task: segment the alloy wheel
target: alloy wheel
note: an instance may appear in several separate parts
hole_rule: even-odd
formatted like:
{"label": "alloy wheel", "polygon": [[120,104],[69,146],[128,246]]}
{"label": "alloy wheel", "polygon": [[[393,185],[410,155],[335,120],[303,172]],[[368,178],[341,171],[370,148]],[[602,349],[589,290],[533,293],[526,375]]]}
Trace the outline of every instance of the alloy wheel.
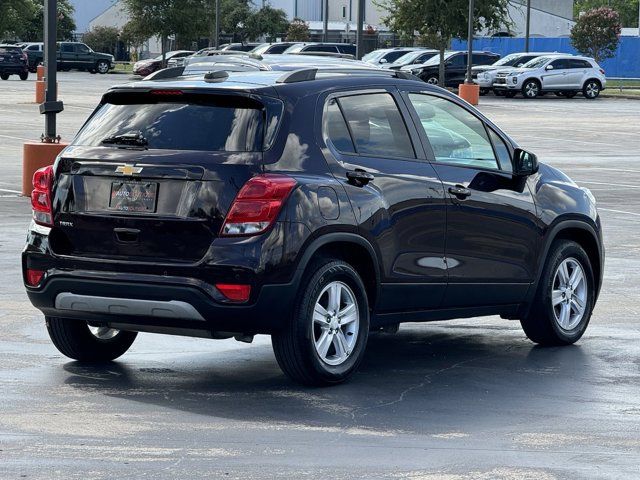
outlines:
{"label": "alloy wheel", "polygon": [[354,293],[348,285],[339,281],[333,281],[324,287],[316,301],[313,314],[313,339],[316,352],[321,360],[325,363],[333,366],[340,365],[346,361],[353,351],[357,341],[360,321],[358,306]]}
{"label": "alloy wheel", "polygon": [[534,98],[538,96],[539,92],[539,88],[537,83],[535,82],[530,82],[525,85],[524,89],[524,93],[526,97],[530,98]]}
{"label": "alloy wheel", "polygon": [[580,324],[585,312],[587,304],[588,287],[584,270],[579,261],[572,257],[562,261],[556,270],[553,281],[552,286],[551,298],[553,311],[556,323],[561,328],[566,331],[570,331]]}
{"label": "alloy wheel", "polygon": [[600,90],[599,85],[595,82],[589,82],[586,87],[585,90],[585,95],[589,98],[594,98],[598,96]]}
{"label": "alloy wheel", "polygon": [[108,72],[109,68],[109,65],[105,62],[99,62],[97,66],[98,71],[100,74],[104,74]]}
{"label": "alloy wheel", "polygon": [[427,83],[433,85],[438,85],[439,83],[438,77],[432,76],[427,79]]}

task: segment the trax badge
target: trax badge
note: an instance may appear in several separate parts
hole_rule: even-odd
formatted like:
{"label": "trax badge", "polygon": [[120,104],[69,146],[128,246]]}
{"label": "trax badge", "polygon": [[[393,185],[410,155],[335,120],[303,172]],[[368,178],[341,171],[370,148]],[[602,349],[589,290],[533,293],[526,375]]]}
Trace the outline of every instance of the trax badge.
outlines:
{"label": "trax badge", "polygon": [[125,164],[125,165],[118,166],[115,171],[116,173],[120,173],[124,175],[132,175],[141,173],[142,169],[142,167],[136,167],[132,165]]}

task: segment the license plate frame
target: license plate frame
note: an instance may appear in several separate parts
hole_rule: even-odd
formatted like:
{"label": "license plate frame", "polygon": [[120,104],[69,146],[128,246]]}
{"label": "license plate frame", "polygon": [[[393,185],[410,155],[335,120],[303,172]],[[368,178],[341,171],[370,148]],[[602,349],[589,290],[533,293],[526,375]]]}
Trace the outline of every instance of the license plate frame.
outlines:
{"label": "license plate frame", "polygon": [[108,209],[111,210],[126,213],[155,213],[157,209],[157,203],[159,186],[159,182],[151,182],[123,180],[111,181],[110,193],[108,205]]}

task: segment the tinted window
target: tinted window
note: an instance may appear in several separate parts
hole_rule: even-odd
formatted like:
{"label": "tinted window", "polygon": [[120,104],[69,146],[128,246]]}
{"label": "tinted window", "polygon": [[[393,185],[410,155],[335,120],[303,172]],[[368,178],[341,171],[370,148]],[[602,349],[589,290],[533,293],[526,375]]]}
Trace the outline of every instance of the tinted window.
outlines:
{"label": "tinted window", "polygon": [[20,54],[22,50],[16,47],[0,47],[0,54]]}
{"label": "tinted window", "polygon": [[337,48],[340,53],[354,55],[356,54],[356,47],[353,45],[347,44],[343,44],[345,45],[339,45]]}
{"label": "tinted window", "polygon": [[166,149],[212,151],[258,151],[262,149],[263,135],[263,117],[261,109],[199,103],[160,102],[144,104],[104,104],[81,131],[74,141],[76,145],[100,146],[105,138],[138,132],[146,138],[150,149]]}
{"label": "tinted window", "polygon": [[336,101],[334,100],[330,100],[325,113],[324,124],[324,129],[332,143],[339,151],[347,153],[355,153],[355,149],[345,120]]}
{"label": "tinted window", "polygon": [[31,45],[27,47],[27,50],[32,51],[39,51],[39,45]]}
{"label": "tinted window", "polygon": [[466,65],[466,60],[467,56],[466,54],[464,55],[456,55],[449,59],[447,63],[452,67],[462,67]]}
{"label": "tinted window", "polygon": [[88,53],[90,52],[90,48],[83,44],[79,45],[78,46],[78,52],[81,53]]}
{"label": "tinted window", "polygon": [[488,65],[494,63],[497,59],[498,57],[490,55],[482,54],[473,54],[472,57],[472,64],[475,65]]}
{"label": "tinted window", "polygon": [[282,44],[284,45],[272,45],[272,46],[268,48],[267,53],[272,54],[280,54],[284,52],[291,45],[287,44]]}
{"label": "tinted window", "polygon": [[423,63],[437,55],[437,53],[426,53],[417,57],[413,62],[414,63],[418,64]]}
{"label": "tinted window", "polygon": [[75,45],[71,44],[62,44],[62,52],[67,53],[74,53],[75,51]]}
{"label": "tinted window", "polygon": [[517,59],[516,59],[514,63],[512,63],[513,66],[520,67],[537,57],[533,56],[524,56]]}
{"label": "tinted window", "polygon": [[415,158],[413,147],[408,133],[400,112],[392,96],[385,93],[341,97],[339,101],[347,121],[356,145],[357,153],[365,155],[393,157]]}
{"label": "tinted window", "polygon": [[512,172],[512,167],[511,156],[509,150],[507,146],[500,136],[496,134],[492,129],[488,129],[491,140],[493,144],[496,156],[497,156],[500,167],[501,170],[509,172]]}
{"label": "tinted window", "polygon": [[324,52],[337,53],[337,51],[336,47],[332,46],[316,45],[312,45],[305,48],[304,51],[311,52]]}
{"label": "tinted window", "polygon": [[410,94],[409,98],[417,113],[432,148],[437,161],[481,168],[497,169],[498,166],[491,143],[487,135],[483,122],[462,107],[450,101],[424,94]]}
{"label": "tinted window", "polygon": [[558,70],[559,69],[565,69],[570,68],[569,63],[569,61],[564,59],[559,59],[554,61],[549,65],[553,65],[554,69]]}
{"label": "tinted window", "polygon": [[[406,54],[408,52],[404,51],[393,51],[384,56],[388,63],[391,63],[395,61]],[[351,53],[349,52],[343,52],[346,53]]]}
{"label": "tinted window", "polygon": [[584,60],[576,59],[572,59],[568,61],[569,63],[570,68],[581,69],[583,69],[588,68],[586,69],[592,68],[591,64],[588,62]]}

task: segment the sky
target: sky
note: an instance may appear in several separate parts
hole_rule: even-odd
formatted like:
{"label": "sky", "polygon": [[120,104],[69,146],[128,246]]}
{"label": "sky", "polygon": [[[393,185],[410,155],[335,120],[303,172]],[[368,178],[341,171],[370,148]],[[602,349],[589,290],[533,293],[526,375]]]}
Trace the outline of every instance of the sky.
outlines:
{"label": "sky", "polygon": [[75,8],[75,20],[77,28],[77,32],[82,33],[86,31],[90,21],[105,10],[118,0],[69,0]]}

